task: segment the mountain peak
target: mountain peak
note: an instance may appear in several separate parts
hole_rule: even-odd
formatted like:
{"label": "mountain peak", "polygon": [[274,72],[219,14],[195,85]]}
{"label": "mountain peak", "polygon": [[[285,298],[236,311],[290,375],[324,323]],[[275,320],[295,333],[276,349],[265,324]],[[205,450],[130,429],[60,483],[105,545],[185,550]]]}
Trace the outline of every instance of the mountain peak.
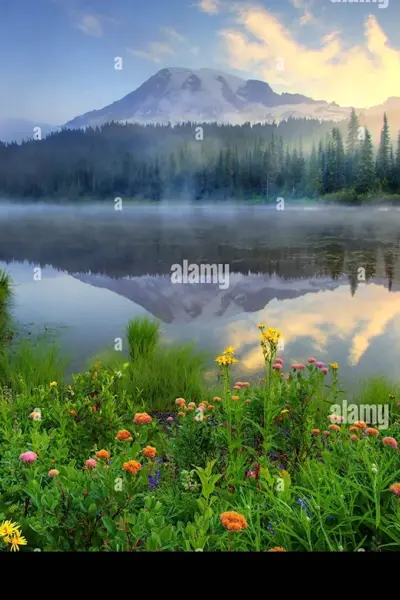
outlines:
{"label": "mountain peak", "polygon": [[197,122],[216,122],[238,124],[246,122],[261,122],[284,119],[290,117],[312,117],[320,119],[340,120],[347,116],[348,109],[342,109],[336,105],[314,100],[299,94],[276,94],[268,83],[254,79],[246,80],[241,77],[210,68],[191,69],[182,67],[166,67],[157,72],[134,91],[117,101],[99,110],[92,111],[67,122],[66,127],[76,127],[97,126],[109,121],[153,123],[192,121]]}

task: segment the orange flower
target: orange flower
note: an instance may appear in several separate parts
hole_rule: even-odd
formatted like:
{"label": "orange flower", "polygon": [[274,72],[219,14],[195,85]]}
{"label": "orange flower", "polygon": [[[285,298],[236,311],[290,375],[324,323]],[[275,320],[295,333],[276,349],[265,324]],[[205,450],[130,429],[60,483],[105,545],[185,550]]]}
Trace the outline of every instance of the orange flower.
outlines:
{"label": "orange flower", "polygon": [[68,410],[68,413],[72,416],[76,417],[78,413],[77,412],[76,410],[72,409],[73,410]]}
{"label": "orange flower", "polygon": [[123,463],[123,469],[131,474],[135,475],[142,467],[141,463],[135,460],[133,460]]}
{"label": "orange flower", "polygon": [[217,396],[213,398],[213,401],[216,402],[221,402],[221,398]]}
{"label": "orange flower", "polygon": [[237,385],[237,384],[233,386],[233,389],[236,390],[240,390],[242,386],[241,385]]}
{"label": "orange flower", "polygon": [[89,408],[92,413],[98,412],[98,410],[96,406],[97,405],[94,405]]}
{"label": "orange flower", "polygon": [[188,408],[194,409],[196,406],[195,402],[191,402],[188,404]]}
{"label": "orange flower", "polygon": [[386,445],[392,447],[393,449],[397,449],[398,445],[398,444],[395,438],[391,437],[386,437],[381,441]]}
{"label": "orange flower", "polygon": [[222,524],[227,530],[232,531],[239,531],[247,528],[248,524],[244,516],[234,511],[229,511],[221,514],[220,519]]}
{"label": "orange flower", "polygon": [[330,424],[332,425],[329,425],[328,429],[332,431],[336,431],[337,432],[341,430],[340,426],[339,426],[335,424]]}
{"label": "orange flower", "polygon": [[281,476],[283,477],[288,475],[288,472],[285,470],[281,470],[280,473]]}
{"label": "orange flower", "polygon": [[323,435],[328,436],[326,437],[330,436],[330,432],[328,431],[323,431],[323,433],[322,431]]}
{"label": "orange flower", "polygon": [[185,406],[184,409],[189,412],[190,412],[194,411],[194,407]]}
{"label": "orange flower", "polygon": [[232,400],[235,401],[237,401],[241,398],[238,396],[232,396]]}
{"label": "orange flower", "polygon": [[351,440],[354,441],[359,441],[359,437],[355,434],[352,434],[350,437]]}
{"label": "orange flower", "polygon": [[204,406],[205,408],[208,404],[208,401],[203,401],[198,405],[200,406]]}
{"label": "orange flower", "polygon": [[137,424],[147,424],[151,422],[152,421],[152,417],[145,412],[143,413],[136,413],[134,417],[134,423]]}
{"label": "orange flower", "polygon": [[213,410],[215,407],[212,405],[208,405],[207,410]]}
{"label": "orange flower", "polygon": [[148,458],[153,458],[155,457],[157,452],[156,448],[152,447],[149,445],[143,449],[143,454]]}
{"label": "orange flower", "polygon": [[125,430],[120,430],[115,438],[120,441],[126,441],[124,440],[131,441],[133,439],[129,431]]}
{"label": "orange flower", "polygon": [[380,432],[375,428],[369,427],[365,429],[365,434],[370,435],[380,436]]}
{"label": "orange flower", "polygon": [[179,412],[178,415],[180,417],[185,417],[185,413],[183,412]]}
{"label": "orange flower", "polygon": [[250,404],[251,400],[250,399],[246,399],[245,402],[245,404]]}
{"label": "orange flower", "polygon": [[286,552],[286,550],[284,548],[276,546],[277,547],[275,547],[271,549],[267,551],[269,552]]}
{"label": "orange flower", "polygon": [[390,491],[397,496],[400,496],[400,483],[393,483],[389,488]]}
{"label": "orange flower", "polygon": [[106,450],[103,449],[96,452],[96,457],[100,459],[103,459],[108,460],[110,457],[110,452]]}
{"label": "orange flower", "polygon": [[349,428],[349,432],[359,432],[359,430],[360,428],[356,426],[352,426]]}
{"label": "orange flower", "polygon": [[238,388],[241,388],[243,384],[243,382],[238,381],[239,382],[236,382],[234,387],[235,389],[237,385]]}
{"label": "orange flower", "polygon": [[314,435],[319,435],[321,433],[319,429],[312,429],[311,433]]}
{"label": "orange flower", "polygon": [[185,399],[181,398],[177,398],[175,401],[175,404],[181,408],[185,405],[186,402]]}
{"label": "orange flower", "polygon": [[241,385],[243,387],[248,388],[250,386],[249,382],[242,382]]}
{"label": "orange flower", "polygon": [[360,429],[363,429],[367,427],[367,423],[363,421],[356,421],[354,424],[354,426]]}

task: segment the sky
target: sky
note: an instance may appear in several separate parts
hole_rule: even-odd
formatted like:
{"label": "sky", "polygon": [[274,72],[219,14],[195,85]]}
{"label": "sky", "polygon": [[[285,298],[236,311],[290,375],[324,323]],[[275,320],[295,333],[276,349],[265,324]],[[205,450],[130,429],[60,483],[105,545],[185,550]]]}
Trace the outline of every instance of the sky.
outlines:
{"label": "sky", "polygon": [[[390,96],[400,96],[400,0],[378,0],[374,3],[324,0],[19,0],[0,0],[0,55],[7,58],[0,63],[0,118],[21,118],[57,126],[90,110],[99,109],[131,92],[164,67],[213,68],[242,77],[267,81],[276,92],[301,93],[319,100],[334,101],[343,106],[367,107],[382,103]],[[122,58],[122,69],[114,69],[116,57]]]}

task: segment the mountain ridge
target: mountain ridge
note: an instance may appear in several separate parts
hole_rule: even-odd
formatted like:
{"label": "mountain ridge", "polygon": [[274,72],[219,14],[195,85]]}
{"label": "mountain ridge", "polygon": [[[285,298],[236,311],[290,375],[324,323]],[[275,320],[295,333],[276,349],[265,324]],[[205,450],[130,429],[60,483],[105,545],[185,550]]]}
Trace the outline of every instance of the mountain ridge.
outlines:
{"label": "mountain ridge", "polygon": [[351,110],[323,100],[316,100],[300,94],[276,93],[268,83],[254,79],[249,80],[212,69],[199,69],[195,70],[178,67],[171,67],[160,70],[136,89],[120,99],[100,109],[87,112],[67,122],[64,127],[75,128],[100,125],[110,120],[125,122],[169,122],[173,123],[185,121],[206,122],[213,121],[235,123],[281,120],[292,116],[339,120],[345,118]]}

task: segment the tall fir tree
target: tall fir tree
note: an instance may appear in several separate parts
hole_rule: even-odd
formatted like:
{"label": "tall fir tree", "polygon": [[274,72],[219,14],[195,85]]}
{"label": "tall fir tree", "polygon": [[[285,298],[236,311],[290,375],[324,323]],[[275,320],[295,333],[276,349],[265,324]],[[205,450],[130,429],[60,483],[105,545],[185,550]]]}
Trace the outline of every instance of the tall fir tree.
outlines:
{"label": "tall fir tree", "polygon": [[360,142],[362,142],[363,134],[364,130],[360,129],[359,120],[354,108],[352,108],[348,126],[348,132],[346,142],[345,174],[345,178],[347,187],[352,187],[355,182],[359,152],[360,148]]}
{"label": "tall fir tree", "polygon": [[365,194],[372,191],[374,185],[375,177],[373,146],[370,132],[366,128],[365,133],[365,137],[361,147],[359,165],[356,183],[356,191],[360,194]]}
{"label": "tall fir tree", "polygon": [[381,132],[379,149],[378,150],[376,163],[377,175],[381,181],[383,186],[386,187],[390,174],[390,134],[388,122],[386,113],[384,113],[384,121],[383,126]]}

